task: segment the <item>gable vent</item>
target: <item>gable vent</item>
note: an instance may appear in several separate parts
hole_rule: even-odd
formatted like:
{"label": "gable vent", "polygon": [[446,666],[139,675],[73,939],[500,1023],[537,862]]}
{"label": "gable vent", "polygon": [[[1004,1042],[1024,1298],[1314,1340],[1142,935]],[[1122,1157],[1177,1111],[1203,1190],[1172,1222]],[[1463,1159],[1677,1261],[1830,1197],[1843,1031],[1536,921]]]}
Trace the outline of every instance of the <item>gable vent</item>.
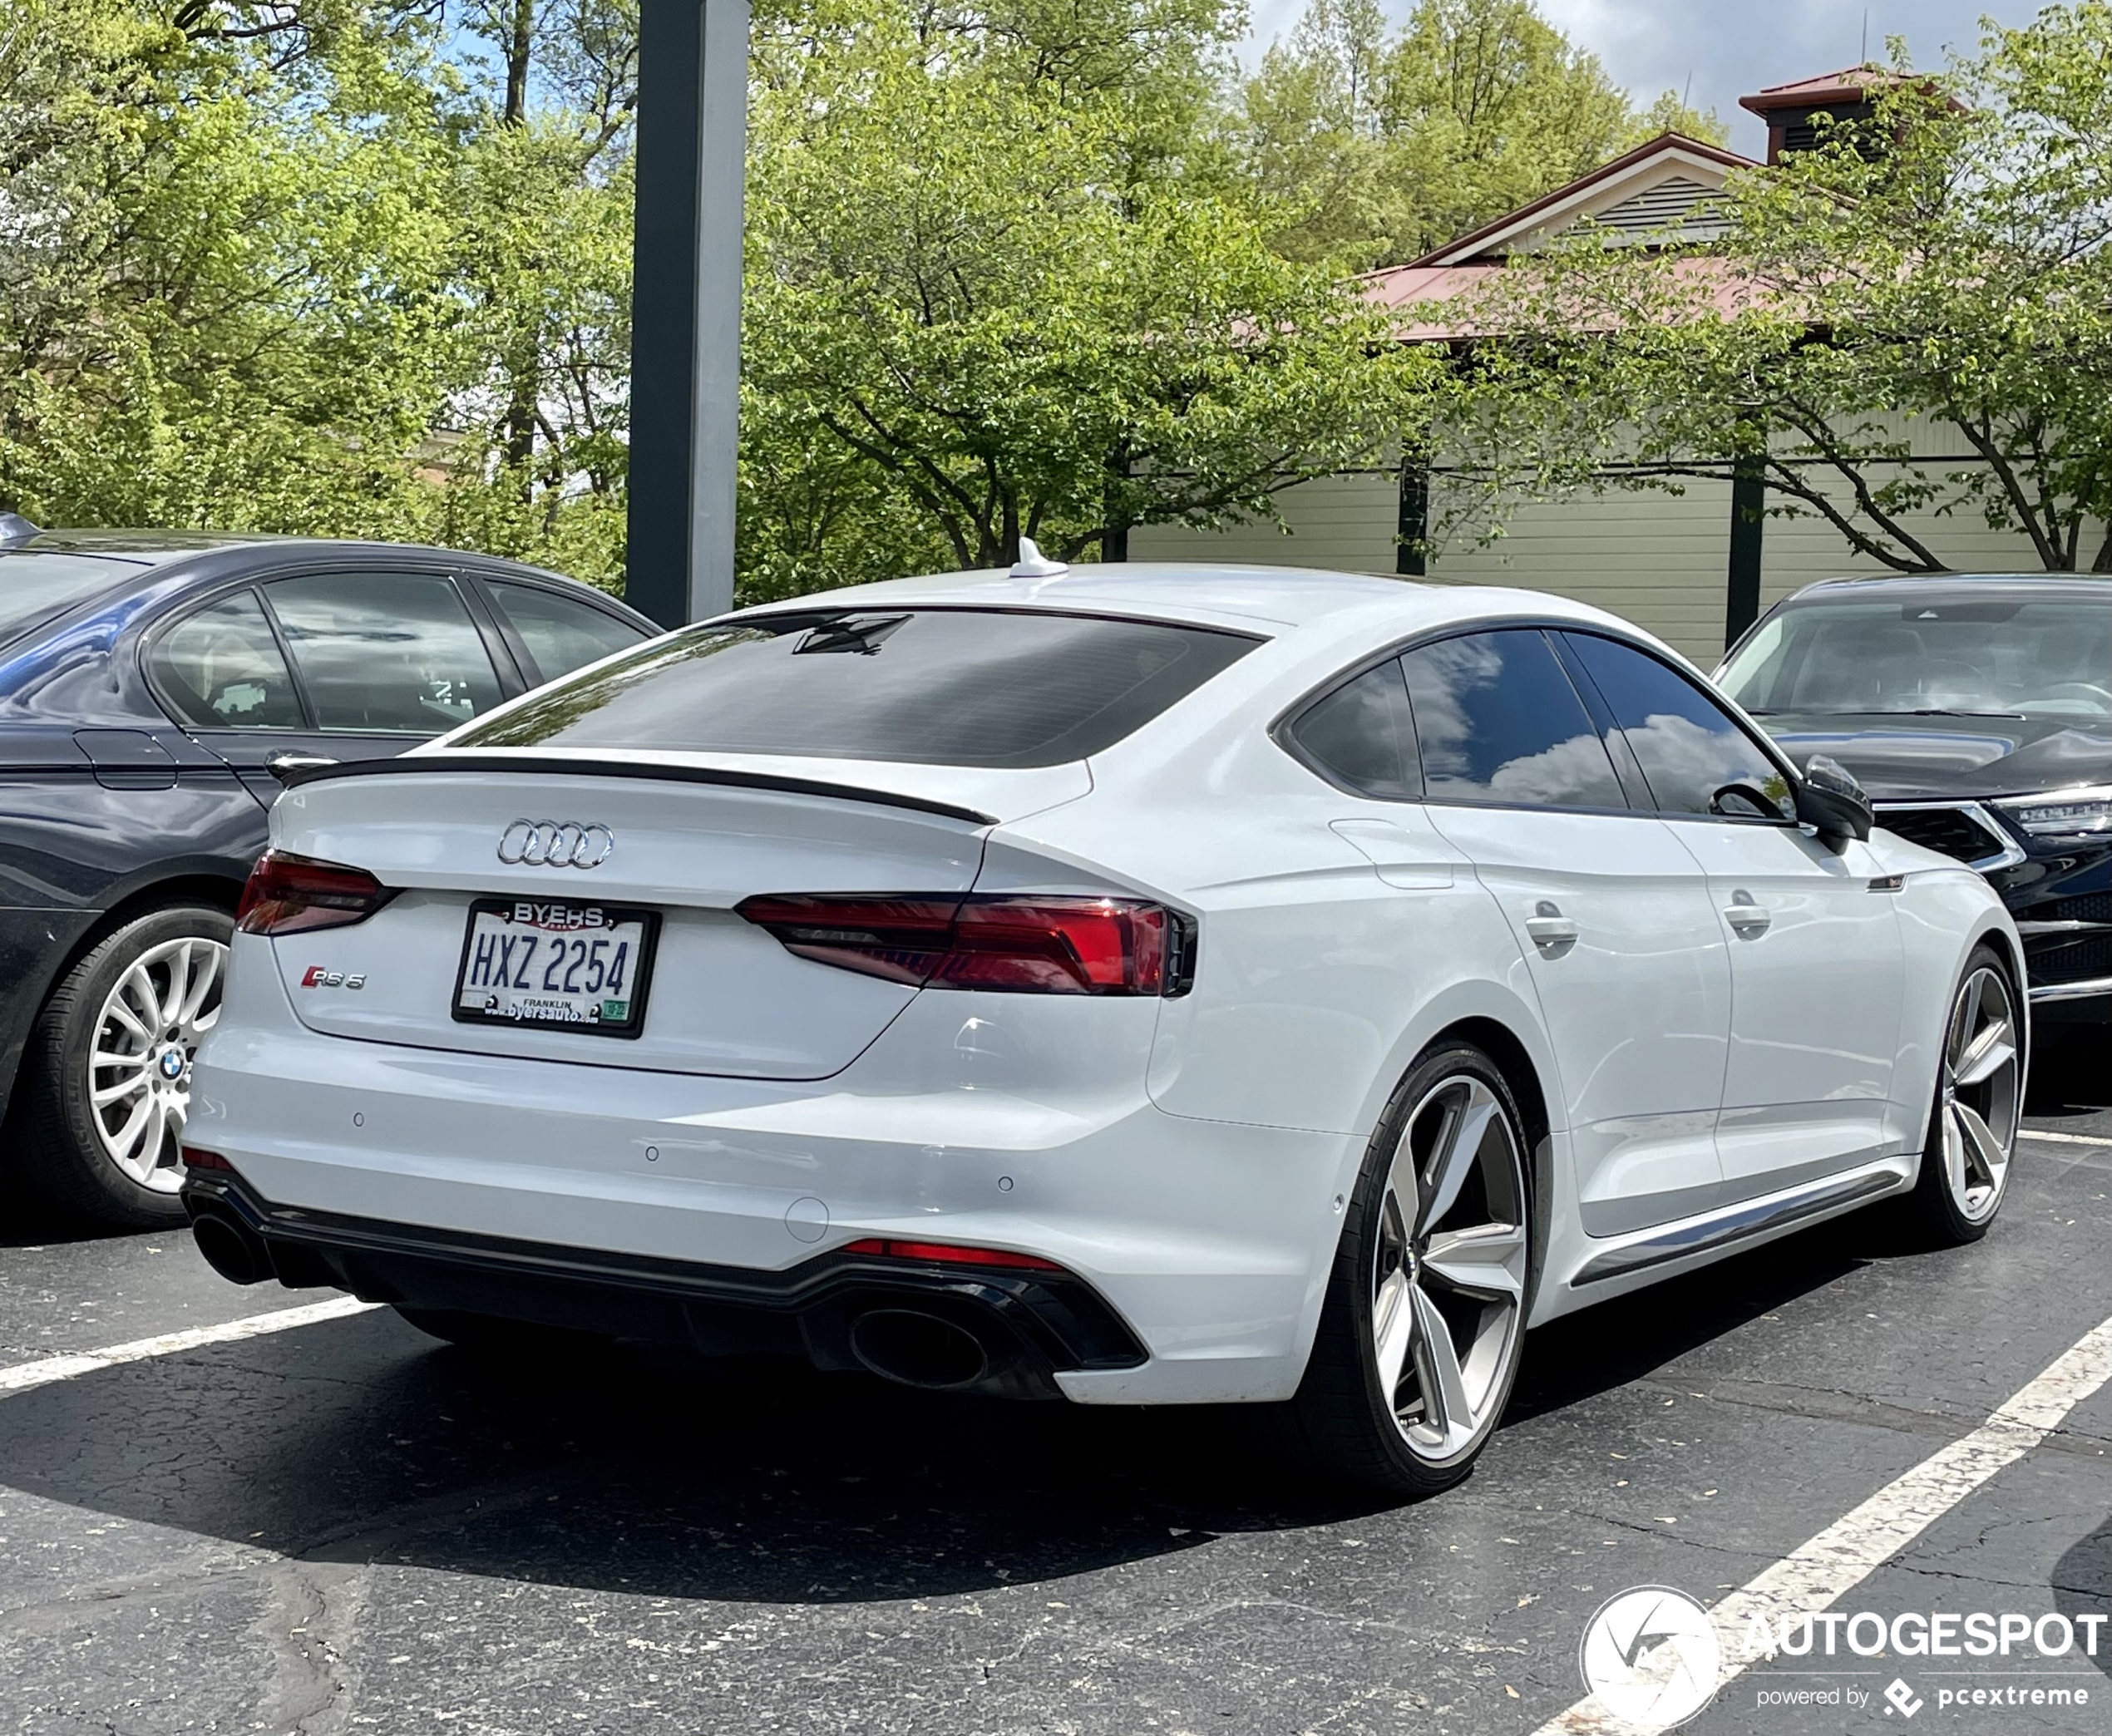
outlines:
{"label": "gable vent", "polygon": [[1719,210],[1721,193],[1689,178],[1675,175],[1634,195],[1599,214],[1592,221],[1596,229],[1614,232],[1606,239],[1618,244],[1631,244],[1671,230],[1681,239],[1708,239],[1722,234],[1725,227]]}

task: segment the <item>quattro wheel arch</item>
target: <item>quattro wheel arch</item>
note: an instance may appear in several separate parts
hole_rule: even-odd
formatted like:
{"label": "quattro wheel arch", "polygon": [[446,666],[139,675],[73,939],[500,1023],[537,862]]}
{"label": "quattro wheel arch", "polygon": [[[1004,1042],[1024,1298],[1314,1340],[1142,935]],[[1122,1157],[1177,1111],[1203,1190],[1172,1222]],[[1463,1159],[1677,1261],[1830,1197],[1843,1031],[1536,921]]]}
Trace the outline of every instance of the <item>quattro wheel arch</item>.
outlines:
{"label": "quattro wheel arch", "polygon": [[[2034,1043],[2031,1017],[2029,983],[2023,957],[2006,931],[1991,923],[1967,938],[1951,966],[1937,1004],[1937,1020],[1932,1053],[1940,1070],[1955,989],[1975,953],[1983,947],[1995,953],[2009,978],[2016,1011],[2027,1086]],[[1925,1152],[1936,1128],[1933,1102],[1921,1127],[1917,1154]]]}
{"label": "quattro wheel arch", "polygon": [[[1535,1262],[1544,1262],[1557,1189],[1550,1135],[1554,1125],[1550,1106],[1559,1101],[1550,1063],[1537,1062],[1528,1043],[1508,1020],[1488,1011],[1462,1013],[1433,1030],[1398,1057],[1390,1073],[1375,1083],[1374,1102],[1364,1131],[1351,1142],[1338,1190],[1345,1199],[1351,1190],[1379,1120],[1392,1106],[1402,1086],[1427,1055],[1450,1043],[1470,1043],[1489,1058],[1508,1086],[1522,1123],[1526,1173],[1532,1210]],[[1310,1357],[1322,1309],[1317,1287],[1300,1328],[1295,1354],[1301,1369]],[[1314,1250],[1322,1265],[1333,1260],[1344,1226],[1337,1216],[1325,1243]]]}
{"label": "quattro wheel arch", "polygon": [[1404,1082],[1423,1056],[1450,1042],[1466,1042],[1481,1051],[1492,1062],[1510,1090],[1521,1122],[1525,1148],[1522,1155],[1528,1193],[1529,1270],[1533,1274],[1532,1294],[1528,1296],[1526,1312],[1528,1324],[1537,1300],[1538,1278],[1544,1270],[1552,1232],[1557,1190],[1551,1135],[1552,1128],[1548,1087],[1524,1040],[1503,1021],[1479,1014],[1459,1019],[1435,1033],[1419,1050],[1402,1077]]}

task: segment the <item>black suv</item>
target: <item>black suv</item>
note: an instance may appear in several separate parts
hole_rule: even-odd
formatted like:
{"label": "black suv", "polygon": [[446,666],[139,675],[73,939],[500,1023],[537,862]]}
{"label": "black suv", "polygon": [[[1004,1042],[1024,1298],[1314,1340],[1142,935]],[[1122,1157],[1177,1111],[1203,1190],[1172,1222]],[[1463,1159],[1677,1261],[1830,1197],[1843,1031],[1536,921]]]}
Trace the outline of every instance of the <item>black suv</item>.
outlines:
{"label": "black suv", "polygon": [[533,687],[659,631],[644,616],[589,587],[529,567],[447,550],[373,543],[128,532],[47,532],[0,514],[0,1104],[7,1153],[22,1177],[59,1201],[115,1222],[180,1221],[178,1144],[189,1102],[191,1052],[215,1018],[235,902],[265,834],[279,771],[298,764],[394,755]]}
{"label": "black suv", "polygon": [[1809,586],[1775,606],[1731,648],[1715,678],[1799,761],[1821,752],[1843,762],[1867,787],[1880,826],[1979,870],[2004,897],[2025,943],[2033,1018],[2040,1024],[2112,1021],[2112,577],[2040,574],[1831,579]]}

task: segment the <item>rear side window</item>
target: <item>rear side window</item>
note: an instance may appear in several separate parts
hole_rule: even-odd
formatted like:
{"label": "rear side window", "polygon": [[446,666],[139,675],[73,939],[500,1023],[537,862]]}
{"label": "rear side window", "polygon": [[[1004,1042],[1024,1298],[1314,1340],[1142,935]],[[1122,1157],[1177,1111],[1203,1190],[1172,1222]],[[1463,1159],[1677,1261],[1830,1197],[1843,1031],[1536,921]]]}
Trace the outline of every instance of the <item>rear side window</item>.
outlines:
{"label": "rear side window", "polygon": [[289,644],[321,730],[437,735],[490,709],[497,698],[497,678],[483,641],[452,579],[437,574],[346,571],[277,580],[267,587],[268,599]]}
{"label": "rear side window", "polygon": [[141,571],[136,565],[64,553],[27,550],[0,555],[0,643],[4,643]]}
{"label": "rear side window", "polygon": [[1326,777],[1361,794],[1384,800],[1414,800],[1422,793],[1413,727],[1401,665],[1390,658],[1343,684],[1301,713],[1284,733],[1290,744]]}
{"label": "rear side window", "polygon": [[1409,651],[1402,658],[1412,703],[1429,799],[1507,806],[1625,809],[1627,803],[1597,729],[1544,636],[1537,629],[1505,629],[1443,639]]}
{"label": "rear side window", "polygon": [[536,695],[505,716],[456,735],[451,746],[612,747],[770,754],[999,767],[1032,767],[1075,760],[1108,748],[1221,672],[1259,642],[1247,636],[1181,625],[1029,612],[914,609],[788,613],[654,640],[625,658]]}
{"label": "rear side window", "polygon": [[584,601],[536,586],[498,580],[486,580],[488,589],[526,647],[543,681],[553,680],[600,658],[639,643],[645,635],[625,622]]}
{"label": "rear side window", "polygon": [[1614,723],[1638,762],[1657,811],[1710,815],[1715,792],[1732,783],[1744,784],[1769,799],[1785,818],[1794,818],[1794,804],[1783,772],[1727,712],[1678,672],[1632,647],[1591,634],[1572,633],[1563,635],[1612,714]]}
{"label": "rear side window", "polygon": [[299,730],[305,727],[299,701],[278,642],[254,594],[246,589],[190,614],[160,638],[151,655],[156,688],[184,723],[196,727]]}

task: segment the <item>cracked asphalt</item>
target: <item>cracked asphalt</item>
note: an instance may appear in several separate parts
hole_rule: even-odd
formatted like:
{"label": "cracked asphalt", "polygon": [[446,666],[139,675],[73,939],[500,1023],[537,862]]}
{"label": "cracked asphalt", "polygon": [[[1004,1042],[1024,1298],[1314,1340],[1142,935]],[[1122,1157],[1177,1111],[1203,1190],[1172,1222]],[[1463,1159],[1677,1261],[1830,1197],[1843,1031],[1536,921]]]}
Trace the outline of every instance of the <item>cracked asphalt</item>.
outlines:
{"label": "cracked asphalt", "polygon": [[[0,1397],[0,1732],[733,1733],[1529,1733],[1576,1701],[1582,1625],[1616,1591],[1660,1583],[1710,1600],[1747,1581],[1986,1415],[2112,1310],[2112,1142],[2102,1048],[2071,1048],[2035,1083],[2031,1126],[2080,1137],[2022,1146],[2001,1221],[1977,1248],[1922,1254],[1867,1212],[1536,1332],[1508,1421],[1467,1484],[1435,1501],[1398,1507],[1298,1486],[1241,1412],[1122,1412],[933,1399],[859,1378],[629,1354],[505,1364],[438,1345],[384,1311],[130,1364]],[[1875,1610],[2105,1611],[2112,1580],[2112,1388],[1937,1521],[1838,1605]],[[316,1296],[225,1285],[178,1233],[123,1235],[0,1219],[0,1366],[245,1316]],[[2100,1655],[1957,1660],[1970,1683],[2088,1688],[2088,1709],[1939,1710],[1933,1659],[1781,1657],[1737,1679],[1687,1728],[1707,1736],[1898,1729],[1882,1690],[1901,1674],[1923,1696],[1917,1727],[2101,1734],[2112,1689]],[[1768,1689],[1864,1694],[1861,1707],[1763,1705]]]}

